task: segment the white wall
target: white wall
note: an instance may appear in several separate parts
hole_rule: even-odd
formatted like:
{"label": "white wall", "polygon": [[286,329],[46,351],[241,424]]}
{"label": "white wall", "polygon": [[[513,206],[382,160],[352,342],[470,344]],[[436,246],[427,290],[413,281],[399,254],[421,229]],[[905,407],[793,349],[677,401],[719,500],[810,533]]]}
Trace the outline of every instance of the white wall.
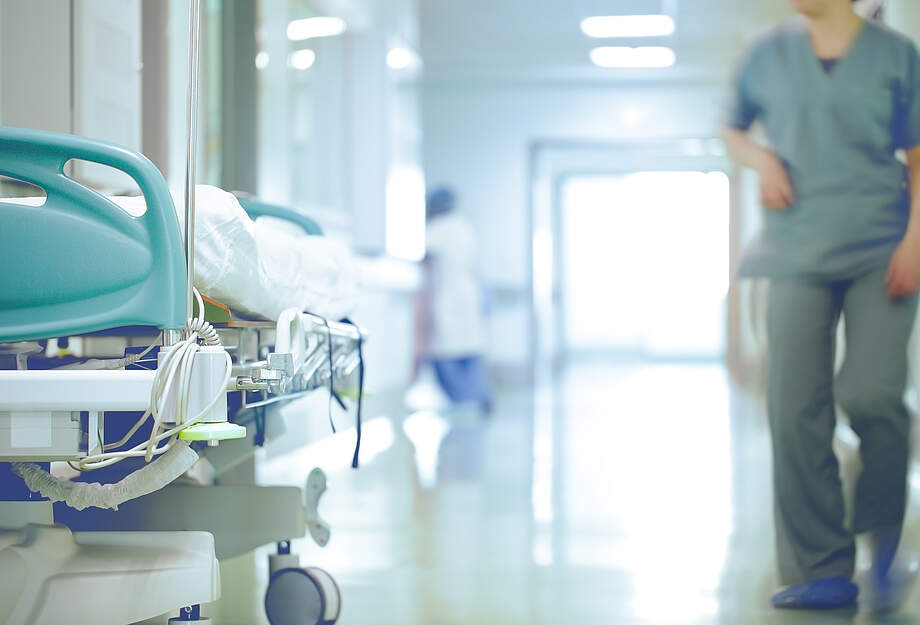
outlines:
{"label": "white wall", "polygon": [[885,21],[891,25],[896,29],[907,34],[913,38],[915,42],[920,42],[920,4],[915,0],[889,0],[885,8]]}
{"label": "white wall", "polygon": [[444,81],[426,83],[423,90],[423,123],[426,176],[430,184],[448,183],[458,191],[460,209],[471,216],[480,233],[484,279],[491,285],[521,295],[516,301],[494,311],[491,326],[491,360],[498,365],[521,366],[530,360],[530,311],[527,297],[530,287],[530,189],[529,154],[532,146],[541,141],[629,143],[651,139],[717,136],[723,89],[716,85],[675,84],[666,86],[652,86],[599,83],[471,83]]}
{"label": "white wall", "polygon": [[28,3],[15,0],[1,0],[0,9],[2,16],[2,30],[0,36],[0,80],[3,84],[1,107],[3,112],[2,124],[6,125],[62,132],[72,132],[71,107],[72,76],[71,71],[71,5],[54,0],[36,0]]}
{"label": "white wall", "polygon": [[[284,34],[289,20],[305,16],[301,7],[262,0],[260,46],[269,56],[269,65],[259,72],[259,195],[268,201],[301,206],[314,213],[325,226],[347,232],[356,248],[372,256],[394,251],[386,243],[391,214],[411,222],[405,230],[418,233],[417,249],[422,250],[423,210],[387,212],[388,181],[394,171],[411,167],[420,170],[419,125],[416,93],[401,74],[387,69],[387,52],[393,44],[415,46],[417,22],[414,0],[404,0],[382,3],[352,0],[337,7],[327,7],[325,14],[343,17],[348,29],[341,36],[289,43]],[[287,67],[286,58],[292,50],[304,48],[315,52],[315,63],[308,69],[300,71]],[[424,192],[420,189],[413,201],[422,207]]]}
{"label": "white wall", "polygon": [[2,108],[4,112],[3,124],[69,133],[110,141],[135,149],[140,148],[140,0],[79,1],[72,4],[45,0],[22,2],[3,0],[0,10],[3,14],[0,55],[0,72],[4,84]]}
{"label": "white wall", "polygon": [[[414,293],[420,285],[418,266],[386,258],[388,223],[393,214],[405,216],[406,212],[387,210],[387,177],[398,167],[421,166],[418,94],[402,74],[389,70],[386,60],[391,42],[416,46],[416,0],[395,0],[382,3],[360,0],[341,2],[313,0],[309,3],[318,13],[342,17],[349,26],[344,35],[292,43],[284,36],[288,21],[306,16],[302,6],[270,0],[261,0],[259,46],[269,54],[269,64],[259,71],[259,195],[264,200],[300,207],[315,217],[330,235],[347,241],[365,255],[360,261],[367,285],[354,320],[367,328],[371,338],[367,345],[367,385],[375,397],[400,396],[411,379],[414,341]],[[292,49],[310,48],[316,55],[313,66],[303,71],[290,68],[285,60]],[[423,209],[406,229],[421,232]],[[419,190],[418,205],[423,207],[423,190]]]}

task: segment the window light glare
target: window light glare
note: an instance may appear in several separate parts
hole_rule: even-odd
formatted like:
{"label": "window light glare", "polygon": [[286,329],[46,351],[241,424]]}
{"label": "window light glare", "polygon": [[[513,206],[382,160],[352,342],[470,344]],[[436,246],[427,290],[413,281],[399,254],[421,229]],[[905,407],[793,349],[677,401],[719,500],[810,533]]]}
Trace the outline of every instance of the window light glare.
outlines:
{"label": "window light glare", "polygon": [[399,47],[389,50],[387,57],[387,63],[390,68],[396,70],[400,70],[408,68],[412,63],[412,52],[406,48]]}
{"label": "window light glare", "polygon": [[386,251],[392,257],[413,261],[420,261],[425,255],[425,183],[424,174],[419,166],[401,165],[393,168],[388,174],[386,188]]}
{"label": "window light glare", "polygon": [[303,71],[308,69],[313,66],[316,56],[314,50],[302,49],[291,53],[288,60],[289,66],[297,70]]}
{"label": "window light glare", "polygon": [[581,29],[586,36],[594,38],[644,37],[670,36],[675,30],[675,22],[669,15],[659,15],[635,15],[597,16],[585,18],[581,23]]}
{"label": "window light glare", "polygon": [[334,17],[313,17],[301,19],[291,21],[287,27],[287,36],[289,40],[298,41],[314,38],[334,36],[342,34],[346,28],[346,24],[342,19]]}
{"label": "window light glare", "polygon": [[664,68],[673,66],[676,61],[676,55],[671,48],[654,46],[642,47],[605,46],[593,49],[590,54],[590,58],[595,65],[605,68]]}

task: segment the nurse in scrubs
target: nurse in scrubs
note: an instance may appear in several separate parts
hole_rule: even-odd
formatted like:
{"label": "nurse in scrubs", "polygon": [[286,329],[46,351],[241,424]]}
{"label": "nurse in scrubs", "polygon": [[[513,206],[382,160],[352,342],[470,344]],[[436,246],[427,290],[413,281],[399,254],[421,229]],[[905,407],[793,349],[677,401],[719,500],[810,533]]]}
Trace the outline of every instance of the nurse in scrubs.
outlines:
{"label": "nurse in scrubs", "polygon": [[[733,158],[758,172],[765,219],[761,235],[742,257],[740,276],[769,278],[767,407],[772,436],[776,543],[780,580],[786,587],[772,597],[776,607],[823,609],[854,604],[860,589],[854,582],[855,534],[867,533],[872,567],[861,590],[878,611],[895,607],[900,595],[892,568],[905,514],[910,418],[903,401],[907,372],[907,345],[915,315],[920,264],[920,56],[910,40],[878,23],[860,18],[849,0],[789,0],[799,15],[762,36],[743,58],[736,77],[724,136]],[[831,448],[836,420],[835,405],[840,407],[859,436],[863,468],[857,487],[852,526],[846,526],[838,462]],[[845,326],[845,364],[834,379],[835,330],[842,316]],[[768,145],[753,141],[747,132],[755,121],[761,123]]]}

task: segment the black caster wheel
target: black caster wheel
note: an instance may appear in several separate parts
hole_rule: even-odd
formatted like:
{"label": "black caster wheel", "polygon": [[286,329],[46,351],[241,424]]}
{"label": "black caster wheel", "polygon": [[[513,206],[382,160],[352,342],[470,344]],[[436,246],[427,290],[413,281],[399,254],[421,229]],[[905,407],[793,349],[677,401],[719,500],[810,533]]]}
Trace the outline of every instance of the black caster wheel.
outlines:
{"label": "black caster wheel", "polygon": [[333,625],[339,617],[341,608],[341,597],[339,588],[332,577],[324,570],[314,567],[305,568],[287,568],[279,570],[271,576],[265,598],[265,606],[266,614],[271,625]]}

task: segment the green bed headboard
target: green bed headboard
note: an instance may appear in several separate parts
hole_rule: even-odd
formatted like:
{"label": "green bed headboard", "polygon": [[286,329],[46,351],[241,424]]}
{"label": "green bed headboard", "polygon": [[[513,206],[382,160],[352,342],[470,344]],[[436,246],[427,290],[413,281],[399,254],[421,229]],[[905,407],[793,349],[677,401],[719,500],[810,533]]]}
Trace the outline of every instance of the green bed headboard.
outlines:
{"label": "green bed headboard", "polygon": [[249,216],[254,219],[261,216],[273,217],[285,220],[293,223],[299,226],[309,235],[323,235],[323,231],[317,222],[297,210],[256,200],[249,198],[239,198],[239,203]]}
{"label": "green bed headboard", "polygon": [[[166,182],[155,166],[142,155],[115,145],[76,136],[0,126],[0,174],[43,188],[48,198],[40,208],[0,200],[0,342],[66,336],[131,325],[155,326],[165,330],[185,327],[186,266],[179,224]],[[145,197],[147,209],[144,215],[135,218],[101,195],[64,175],[64,165],[71,159],[84,159],[119,169],[133,177]]]}

